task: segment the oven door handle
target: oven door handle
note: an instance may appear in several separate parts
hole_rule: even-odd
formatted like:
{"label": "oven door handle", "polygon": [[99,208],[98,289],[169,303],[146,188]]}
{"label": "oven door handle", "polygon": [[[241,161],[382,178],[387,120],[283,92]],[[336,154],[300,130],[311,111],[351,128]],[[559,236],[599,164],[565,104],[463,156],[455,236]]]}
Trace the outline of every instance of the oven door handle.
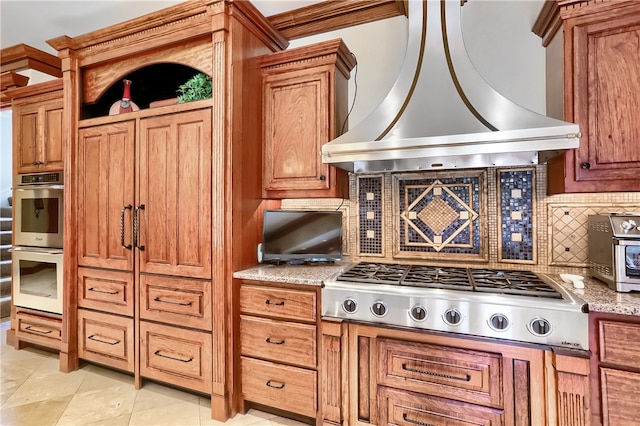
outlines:
{"label": "oven door handle", "polygon": [[124,238],[125,238],[124,234],[125,228],[124,230],[125,223],[124,225],[125,217],[125,210],[130,210],[134,207],[130,204],[122,207],[120,215],[120,237],[121,245],[123,249],[131,250],[132,248],[132,244],[125,245],[125,243]]}
{"label": "oven door handle", "polygon": [[24,191],[41,190],[47,190],[51,189],[58,190],[63,190],[65,186],[61,185],[54,185],[44,184],[42,185],[30,185],[20,186],[16,188],[15,187],[15,191],[20,191],[20,192]]}
{"label": "oven door handle", "polygon": [[640,239],[620,239],[614,238],[613,241],[613,245],[625,246],[630,247],[634,247],[632,246],[639,247],[640,245]]}
{"label": "oven door handle", "polygon": [[135,208],[134,213],[133,223],[134,229],[134,246],[141,251],[145,251],[145,246],[143,245],[139,245],[139,217],[138,219],[139,210],[144,210],[146,205],[142,204]]}

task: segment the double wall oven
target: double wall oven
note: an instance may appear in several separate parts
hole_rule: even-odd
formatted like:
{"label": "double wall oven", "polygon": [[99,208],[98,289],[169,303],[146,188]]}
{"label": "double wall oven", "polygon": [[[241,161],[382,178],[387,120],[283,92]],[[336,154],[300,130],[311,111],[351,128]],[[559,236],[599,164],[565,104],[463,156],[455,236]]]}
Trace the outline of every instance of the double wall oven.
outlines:
{"label": "double wall oven", "polygon": [[16,175],[16,188],[14,192],[14,246],[12,250],[12,296],[14,305],[21,307],[61,314],[63,305],[63,183],[62,172],[43,173]]}

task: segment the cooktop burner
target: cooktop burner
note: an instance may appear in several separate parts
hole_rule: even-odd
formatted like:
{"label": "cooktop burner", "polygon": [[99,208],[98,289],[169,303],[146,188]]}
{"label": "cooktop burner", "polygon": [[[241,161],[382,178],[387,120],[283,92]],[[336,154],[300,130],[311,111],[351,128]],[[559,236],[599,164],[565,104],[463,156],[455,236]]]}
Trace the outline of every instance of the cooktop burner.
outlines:
{"label": "cooktop burner", "polygon": [[514,271],[483,269],[472,269],[423,265],[413,265],[374,263],[363,262],[356,265],[338,277],[338,281],[422,287],[498,293],[537,297],[562,298],[561,294],[533,273],[528,271]]}

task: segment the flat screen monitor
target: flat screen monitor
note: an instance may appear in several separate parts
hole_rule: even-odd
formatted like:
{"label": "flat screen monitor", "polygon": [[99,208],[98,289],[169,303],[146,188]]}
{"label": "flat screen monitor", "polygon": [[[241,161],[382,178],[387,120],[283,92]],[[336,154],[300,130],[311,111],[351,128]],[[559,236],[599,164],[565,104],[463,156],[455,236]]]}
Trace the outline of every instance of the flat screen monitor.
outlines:
{"label": "flat screen monitor", "polygon": [[262,253],[263,262],[317,261],[322,262],[341,260],[342,256],[342,213],[338,211],[304,211],[264,210]]}

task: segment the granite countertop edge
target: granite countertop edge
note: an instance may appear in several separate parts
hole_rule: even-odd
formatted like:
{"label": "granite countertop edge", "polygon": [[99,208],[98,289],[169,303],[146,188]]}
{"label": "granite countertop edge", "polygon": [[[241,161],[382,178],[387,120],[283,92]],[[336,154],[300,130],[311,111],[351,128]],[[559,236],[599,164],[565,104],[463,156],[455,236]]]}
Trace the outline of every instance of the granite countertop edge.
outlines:
{"label": "granite countertop edge", "polygon": [[[256,281],[317,286],[321,286],[324,281],[334,279],[344,271],[350,268],[355,263],[347,262],[337,262],[333,264],[309,265],[260,265],[235,272],[233,277],[238,279]],[[590,277],[584,277],[585,288],[581,289],[574,288],[572,284],[564,282],[558,274],[545,274],[557,284],[587,304],[590,312],[600,312],[636,316],[640,316],[640,293],[619,293],[609,288],[605,283]]]}

